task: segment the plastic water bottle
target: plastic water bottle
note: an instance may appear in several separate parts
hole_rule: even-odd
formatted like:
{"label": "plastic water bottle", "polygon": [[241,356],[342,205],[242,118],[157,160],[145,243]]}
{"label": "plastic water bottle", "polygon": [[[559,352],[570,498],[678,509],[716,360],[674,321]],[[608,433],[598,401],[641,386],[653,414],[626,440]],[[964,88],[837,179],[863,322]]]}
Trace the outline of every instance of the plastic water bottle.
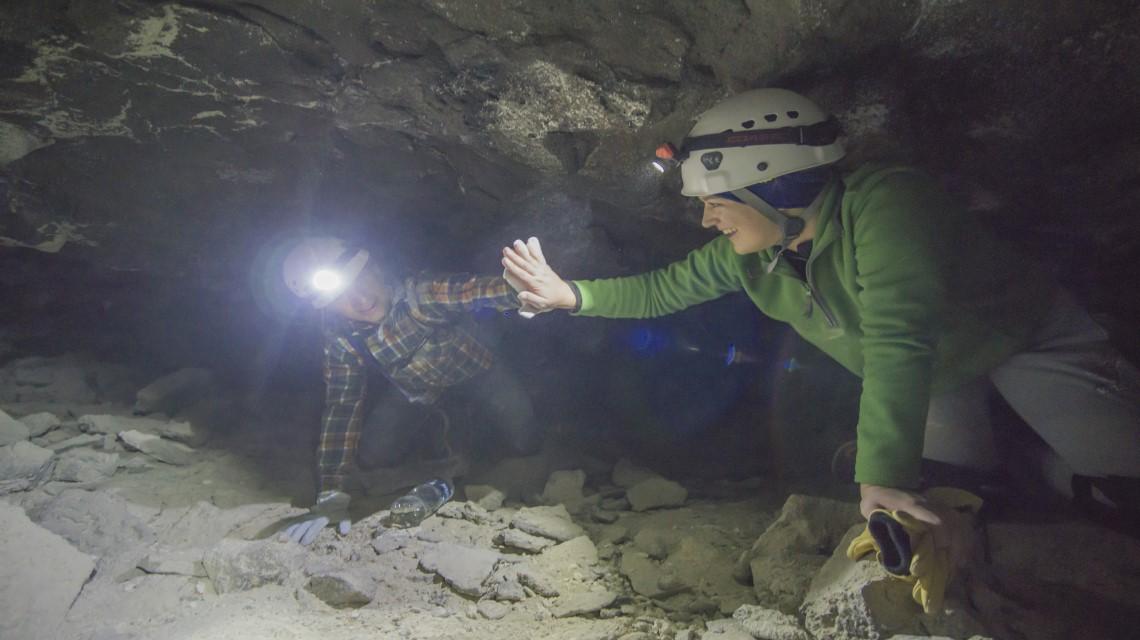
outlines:
{"label": "plastic water bottle", "polygon": [[394,501],[390,508],[389,526],[400,527],[411,527],[417,525],[437,510],[453,496],[453,489],[449,483],[441,479],[433,479],[415,487],[408,493]]}

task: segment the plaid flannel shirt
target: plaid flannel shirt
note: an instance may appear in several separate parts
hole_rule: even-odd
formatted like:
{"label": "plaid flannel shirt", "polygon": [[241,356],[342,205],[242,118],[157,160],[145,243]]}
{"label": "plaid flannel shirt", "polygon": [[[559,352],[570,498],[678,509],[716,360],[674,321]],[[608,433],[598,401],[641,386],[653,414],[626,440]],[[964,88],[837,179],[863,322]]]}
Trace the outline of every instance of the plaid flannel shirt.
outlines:
{"label": "plaid flannel shirt", "polygon": [[[461,325],[466,313],[487,309],[501,310],[518,309],[517,293],[500,277],[481,277],[468,274],[455,274],[436,278],[408,278],[394,293],[389,312],[379,325],[351,322],[326,314],[324,332],[324,375],[326,394],[318,456],[320,490],[342,490],[353,465],[363,419],[368,367],[378,368],[411,402],[433,404],[446,387],[460,383],[490,368],[494,356]],[[371,353],[360,355],[347,338],[353,333]],[[375,364],[368,363],[364,358],[371,358]]]}

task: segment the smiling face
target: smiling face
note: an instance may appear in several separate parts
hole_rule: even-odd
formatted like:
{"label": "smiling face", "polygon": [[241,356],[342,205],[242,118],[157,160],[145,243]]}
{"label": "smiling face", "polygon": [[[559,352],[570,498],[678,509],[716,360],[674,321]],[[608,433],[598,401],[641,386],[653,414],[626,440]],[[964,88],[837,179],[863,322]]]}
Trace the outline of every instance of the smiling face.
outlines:
{"label": "smiling face", "polygon": [[716,196],[707,196],[700,198],[705,205],[701,224],[706,228],[716,228],[729,238],[736,253],[743,255],[764,250],[778,243],[781,239],[781,233],[779,228],[755,209],[743,203]]}
{"label": "smiling face", "polygon": [[385,282],[377,266],[369,264],[343,293],[329,304],[327,308],[350,320],[379,324],[387,314],[391,304],[392,290]]}

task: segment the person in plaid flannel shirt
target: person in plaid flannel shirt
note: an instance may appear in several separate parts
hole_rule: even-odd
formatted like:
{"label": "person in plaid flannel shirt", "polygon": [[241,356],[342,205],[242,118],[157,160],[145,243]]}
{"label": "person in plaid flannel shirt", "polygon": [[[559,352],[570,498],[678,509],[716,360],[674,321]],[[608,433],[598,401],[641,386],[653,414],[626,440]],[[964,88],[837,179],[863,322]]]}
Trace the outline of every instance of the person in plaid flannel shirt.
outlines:
{"label": "person in plaid flannel shirt", "polygon": [[[349,530],[347,480],[356,467],[390,466],[406,458],[414,444],[416,427],[423,424],[439,402],[473,405],[489,425],[493,425],[512,453],[524,455],[538,450],[541,440],[530,399],[509,369],[496,362],[491,352],[471,334],[466,324],[469,314],[487,309],[499,311],[520,309],[516,289],[502,277],[450,274],[437,277],[411,277],[401,281],[386,274],[365,250],[335,238],[316,237],[300,241],[285,257],[282,271],[287,286],[296,295],[321,310],[326,392],[318,454],[319,494],[311,512],[289,526],[281,536],[308,545],[326,525],[334,524],[343,535]],[[374,403],[367,402],[369,386],[381,375],[392,384]]]}

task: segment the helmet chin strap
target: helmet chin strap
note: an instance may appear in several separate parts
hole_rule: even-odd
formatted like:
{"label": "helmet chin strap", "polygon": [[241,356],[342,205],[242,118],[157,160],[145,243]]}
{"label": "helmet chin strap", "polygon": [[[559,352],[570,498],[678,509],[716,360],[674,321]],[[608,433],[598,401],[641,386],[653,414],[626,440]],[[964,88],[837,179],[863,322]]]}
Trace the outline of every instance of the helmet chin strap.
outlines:
{"label": "helmet chin strap", "polygon": [[729,192],[744,203],[754,208],[778,227],[781,232],[780,248],[772,262],[768,266],[766,272],[771,273],[785,250],[804,230],[808,221],[817,215],[821,206],[825,189],[821,191],[799,216],[790,216],[776,208],[746,187]]}

